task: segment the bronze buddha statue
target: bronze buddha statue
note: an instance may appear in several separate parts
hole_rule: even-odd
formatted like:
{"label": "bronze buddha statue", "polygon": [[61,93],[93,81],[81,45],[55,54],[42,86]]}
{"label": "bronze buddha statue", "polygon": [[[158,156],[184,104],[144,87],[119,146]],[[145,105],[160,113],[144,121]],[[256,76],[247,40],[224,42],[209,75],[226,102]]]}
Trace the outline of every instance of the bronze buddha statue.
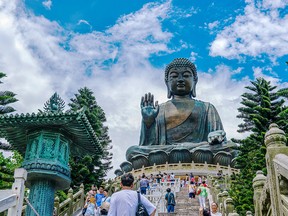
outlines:
{"label": "bronze buddha statue", "polygon": [[126,153],[126,159],[132,163],[128,169],[129,163],[124,162],[123,167],[128,170],[132,167],[136,169],[145,166],[156,164],[170,163],[187,162],[195,162],[220,163],[223,165],[230,165],[232,159],[235,155],[231,154],[235,145],[233,142],[227,140],[220,117],[214,106],[210,103],[194,99],[196,96],[196,86],[198,79],[196,68],[194,64],[185,58],[176,58],[165,68],[165,81],[168,92],[168,101],[162,104],[158,105],[158,101],[154,102],[154,96],[150,93],[144,95],[141,100],[141,106],[142,122],[140,140],[139,146],[131,146]]}

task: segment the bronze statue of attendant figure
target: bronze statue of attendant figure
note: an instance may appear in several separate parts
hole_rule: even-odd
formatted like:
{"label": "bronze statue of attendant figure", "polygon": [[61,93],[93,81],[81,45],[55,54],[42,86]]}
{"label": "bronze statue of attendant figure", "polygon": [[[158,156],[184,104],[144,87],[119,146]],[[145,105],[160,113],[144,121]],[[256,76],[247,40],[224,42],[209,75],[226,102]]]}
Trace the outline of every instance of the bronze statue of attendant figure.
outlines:
{"label": "bronze statue of attendant figure", "polygon": [[[126,151],[126,159],[136,166],[147,165],[159,164],[164,163],[168,160],[168,162],[188,162],[194,161],[199,162],[215,163],[220,162],[224,165],[230,164],[231,160],[233,156],[229,153],[234,145],[231,141],[227,142],[221,120],[217,111],[213,105],[209,103],[194,99],[196,96],[196,86],[198,79],[196,68],[194,64],[185,58],[176,58],[165,68],[165,82],[167,87],[169,100],[165,103],[158,105],[158,101],[154,102],[154,96],[150,93],[144,95],[141,100],[142,125],[139,146],[132,146]],[[215,155],[220,152],[216,158]]]}

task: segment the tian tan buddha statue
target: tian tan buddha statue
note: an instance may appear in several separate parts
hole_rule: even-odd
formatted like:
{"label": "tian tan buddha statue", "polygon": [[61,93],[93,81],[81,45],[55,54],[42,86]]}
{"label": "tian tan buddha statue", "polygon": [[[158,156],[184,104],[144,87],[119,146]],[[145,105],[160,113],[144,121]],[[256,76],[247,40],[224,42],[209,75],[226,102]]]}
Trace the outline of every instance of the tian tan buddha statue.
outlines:
{"label": "tian tan buddha statue", "polygon": [[198,79],[196,68],[194,64],[185,58],[176,58],[165,68],[165,81],[168,93],[168,101],[162,104],[158,105],[158,101],[154,102],[154,96],[150,93],[144,95],[141,100],[141,106],[142,122],[140,140],[139,146],[131,146],[126,153],[126,159],[130,162],[125,162],[120,165],[122,171],[129,172],[132,168],[137,169],[143,166],[148,166],[169,163],[177,163],[180,161],[183,163],[191,163],[192,159],[196,163],[202,163],[206,162],[209,164],[231,165],[231,161],[235,156],[233,151],[234,143],[226,140],[226,135],[219,114],[213,105],[209,103],[194,99],[196,96],[196,86]]}

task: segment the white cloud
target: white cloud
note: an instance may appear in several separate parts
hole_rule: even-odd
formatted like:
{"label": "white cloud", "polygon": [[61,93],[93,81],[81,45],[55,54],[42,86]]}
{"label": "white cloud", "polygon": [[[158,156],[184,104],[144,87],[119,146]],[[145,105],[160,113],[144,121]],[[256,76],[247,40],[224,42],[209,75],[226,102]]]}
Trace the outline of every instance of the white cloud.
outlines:
{"label": "white cloud", "polygon": [[214,28],[218,27],[218,26],[220,23],[218,20],[211,23],[208,23],[208,28],[209,30],[213,30]]}
{"label": "white cloud", "polygon": [[273,61],[273,58],[283,56],[288,54],[288,15],[281,17],[276,9],[287,6],[287,0],[277,1],[266,0],[263,2],[259,2],[259,4],[255,4],[254,0],[247,0],[247,5],[245,8],[244,15],[237,16],[233,24],[224,28],[221,32],[217,34],[216,39],[211,43],[210,52],[210,56],[221,56],[229,59],[238,58],[242,55],[246,55],[256,57],[260,56],[262,54],[267,54]]}
{"label": "white cloud", "polygon": [[125,160],[125,151],[129,146],[138,144],[140,117],[139,105],[141,96],[149,90],[153,91],[156,98],[161,99],[161,93],[165,94],[165,89],[162,72],[152,67],[148,60],[149,55],[161,52],[169,52],[167,45],[173,34],[162,30],[161,21],[165,19],[170,9],[170,3],[158,4],[154,3],[147,4],[139,11],[120,18],[115,25],[103,32],[93,32],[86,34],[79,34],[65,30],[56,22],[52,22],[41,16],[36,16],[30,12],[23,10],[23,6],[20,1],[5,0],[0,2],[0,50],[6,50],[0,53],[0,70],[5,72],[8,76],[2,87],[16,93],[19,101],[14,105],[18,112],[37,112],[56,90],[67,103],[73,95],[81,87],[87,86],[94,91],[98,103],[105,111],[110,134],[114,147],[113,151],[116,156],[112,164],[116,167]]}
{"label": "white cloud", "polygon": [[214,69],[210,69],[209,73],[205,72],[199,72],[198,78],[199,76],[198,86],[196,91],[198,99],[208,102],[212,103],[216,108],[222,120],[223,125],[227,135],[227,139],[236,138],[242,138],[246,136],[246,134],[240,134],[237,132],[238,126],[242,120],[235,118],[239,114],[237,110],[240,106],[241,96],[244,92],[244,87],[249,84],[249,79],[245,77],[241,80],[236,80],[231,77],[242,69],[240,68],[233,70],[229,67],[225,65],[219,65]]}
{"label": "white cloud", "polygon": [[195,62],[198,56],[198,53],[194,52],[191,52],[190,55],[190,60],[193,62]]}
{"label": "white cloud", "polygon": [[[109,134],[113,142],[113,163],[115,170],[125,159],[125,153],[127,148],[132,145],[138,145],[140,133],[140,125],[141,121],[140,104],[141,96],[150,91],[155,95],[155,99],[162,103],[166,101],[166,87],[164,83],[164,69],[155,69],[148,60],[151,55],[174,52],[167,46],[174,34],[163,29],[162,24],[163,20],[167,19],[172,10],[170,1],[159,3],[149,3],[138,11],[119,18],[114,25],[101,32],[95,31],[85,34],[79,34],[65,30],[56,22],[52,22],[41,16],[37,16],[24,10],[20,0],[1,0],[0,5],[0,70],[5,72],[8,76],[2,85],[3,89],[8,89],[16,93],[19,100],[15,105],[18,112],[35,112],[43,107],[44,103],[56,90],[67,103],[80,87],[86,86],[93,90],[98,103],[105,111],[109,128]],[[245,79],[238,81],[231,79],[233,74],[241,72],[241,68],[232,69],[222,65],[210,70],[211,73],[199,72],[199,83],[197,89],[197,98],[213,103],[219,112],[226,130],[228,138],[243,136],[236,133],[238,121],[236,117],[241,94],[248,81]],[[191,52],[191,58],[197,58],[197,53]]]}
{"label": "white cloud", "polygon": [[47,1],[43,1],[42,4],[46,9],[50,10],[52,5],[52,0],[45,0]]}

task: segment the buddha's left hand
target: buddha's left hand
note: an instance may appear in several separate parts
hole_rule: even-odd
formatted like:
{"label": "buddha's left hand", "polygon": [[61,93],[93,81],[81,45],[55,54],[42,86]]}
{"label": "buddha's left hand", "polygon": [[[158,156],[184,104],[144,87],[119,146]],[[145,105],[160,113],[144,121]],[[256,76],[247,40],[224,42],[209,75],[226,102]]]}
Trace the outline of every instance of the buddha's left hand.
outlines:
{"label": "buddha's left hand", "polygon": [[220,144],[224,141],[226,136],[226,132],[223,130],[216,130],[218,131],[213,131],[208,134],[208,140],[209,144],[213,145],[216,144]]}

